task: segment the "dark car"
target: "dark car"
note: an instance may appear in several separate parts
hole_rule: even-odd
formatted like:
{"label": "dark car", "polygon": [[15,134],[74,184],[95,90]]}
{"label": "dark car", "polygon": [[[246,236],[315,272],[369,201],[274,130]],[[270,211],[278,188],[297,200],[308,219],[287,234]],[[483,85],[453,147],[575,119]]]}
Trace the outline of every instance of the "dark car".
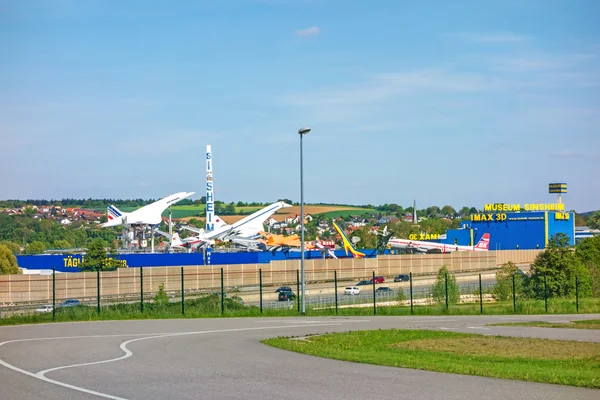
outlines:
{"label": "dark car", "polygon": [[368,280],[363,280],[359,282],[355,285],[357,286],[366,285],[372,285],[372,281]]}
{"label": "dark car", "polygon": [[385,278],[382,276],[375,276],[373,279],[372,277],[370,281],[371,283],[373,282],[377,284],[379,283],[383,283],[385,282]]}
{"label": "dark car", "polygon": [[397,275],[394,279],[394,282],[401,282],[408,281],[410,280],[410,276],[405,274],[399,274],[401,275]]}
{"label": "dark car", "polygon": [[376,294],[388,294],[388,295],[393,293],[393,291],[391,288],[387,287],[380,287],[376,289]]}
{"label": "dark car", "polygon": [[295,294],[291,291],[280,291],[278,297],[278,301],[290,301],[295,299],[296,298],[296,294]]}
{"label": "dark car", "polygon": [[282,286],[278,288],[275,292],[292,292],[292,289],[290,287],[286,286]]}
{"label": "dark car", "polygon": [[59,304],[57,307],[67,307],[80,305],[82,303],[78,300],[72,299],[68,299]]}

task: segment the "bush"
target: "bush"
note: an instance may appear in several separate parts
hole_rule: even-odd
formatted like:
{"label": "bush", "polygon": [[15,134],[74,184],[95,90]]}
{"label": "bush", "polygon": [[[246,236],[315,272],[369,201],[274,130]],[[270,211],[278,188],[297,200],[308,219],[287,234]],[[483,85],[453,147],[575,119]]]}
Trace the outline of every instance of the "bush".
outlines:
{"label": "bush", "polygon": [[398,291],[397,295],[396,293],[395,299],[398,303],[400,305],[404,304],[404,303],[407,299],[406,295],[403,289],[401,287]]}
{"label": "bush", "polygon": [[436,282],[432,287],[432,294],[434,299],[439,303],[445,303],[446,299],[446,284],[445,280],[446,274],[448,277],[448,303],[458,303],[460,300],[460,295],[458,286],[454,275],[450,274],[446,266],[444,266],[439,270]]}
{"label": "bush", "polygon": [[513,291],[513,275],[515,280],[515,292],[519,298],[523,291],[523,278],[518,267],[513,262],[506,262],[496,274],[496,284],[493,289],[493,296],[499,301],[504,301],[512,299]]}
{"label": "bush", "polygon": [[171,301],[169,301],[169,297],[164,289],[164,283],[159,284],[159,290],[154,297],[154,303],[162,305],[167,304]]}
{"label": "bush", "polygon": [[566,235],[559,233],[552,237],[549,242],[549,247],[537,256],[531,269],[532,273],[531,277],[528,281],[529,292],[538,299],[543,299],[545,295],[544,281],[546,280],[548,297],[573,296],[575,292],[576,276],[579,281],[579,294],[581,298],[592,295],[592,284],[589,270],[569,245],[569,239]]}

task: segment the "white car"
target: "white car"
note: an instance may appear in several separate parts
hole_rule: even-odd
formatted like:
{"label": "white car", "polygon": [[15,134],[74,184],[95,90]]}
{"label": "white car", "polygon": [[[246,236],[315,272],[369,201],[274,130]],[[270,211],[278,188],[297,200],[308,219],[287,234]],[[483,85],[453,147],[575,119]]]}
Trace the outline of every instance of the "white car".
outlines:
{"label": "white car", "polygon": [[53,309],[52,305],[43,305],[41,306],[34,311],[38,312],[51,312]]}
{"label": "white car", "polygon": [[344,293],[346,295],[356,295],[360,293],[360,288],[359,288],[355,286],[349,286],[351,287],[346,287]]}

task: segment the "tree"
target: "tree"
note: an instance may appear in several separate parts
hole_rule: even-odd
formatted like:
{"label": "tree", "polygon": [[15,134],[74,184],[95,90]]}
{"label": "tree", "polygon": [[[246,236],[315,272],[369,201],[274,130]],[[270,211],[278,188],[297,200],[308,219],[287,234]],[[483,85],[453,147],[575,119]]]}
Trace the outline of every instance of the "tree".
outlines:
{"label": "tree", "polygon": [[510,261],[502,265],[503,266],[496,272],[496,285],[494,286],[493,293],[496,299],[500,301],[504,301],[512,299],[513,289],[513,285],[512,281],[514,275],[515,283],[515,292],[518,298],[523,292],[523,278],[518,267]]}
{"label": "tree", "polygon": [[438,273],[437,279],[435,283],[432,287],[432,294],[434,299],[439,303],[445,303],[446,295],[446,276],[447,274],[448,286],[448,299],[449,303],[458,303],[460,299],[460,294],[456,279],[454,275],[450,274],[446,266],[443,266]]}
{"label": "tree", "polygon": [[597,211],[588,218],[587,222],[587,226],[592,229],[600,229],[600,210],[598,211]]}
{"label": "tree", "polygon": [[451,206],[450,205],[446,205],[441,209],[441,213],[445,216],[454,217],[455,213],[456,215],[456,210]]}
{"label": "tree", "polygon": [[459,214],[462,218],[463,217],[467,216],[469,214],[470,210],[468,206],[464,206],[460,209]]}
{"label": "tree", "polygon": [[592,282],[592,297],[600,297],[600,236],[595,236],[593,237],[584,239],[577,245],[576,254],[588,269],[589,271]]}
{"label": "tree", "polygon": [[440,213],[440,208],[437,206],[431,206],[426,209],[426,215],[429,217],[433,217],[438,216],[436,215]]}
{"label": "tree", "polygon": [[0,244],[0,274],[21,274],[22,272],[18,265],[16,257],[12,251],[4,244]]}
{"label": "tree", "polygon": [[13,254],[16,253],[20,253],[21,249],[21,246],[17,243],[9,241],[2,241],[1,240],[0,245],[3,245],[9,248]]}
{"label": "tree", "polygon": [[72,246],[71,245],[67,240],[66,240],[60,239],[54,241],[53,246],[56,249],[66,249]]}
{"label": "tree", "polygon": [[40,254],[45,252],[46,248],[47,248],[45,243],[40,241],[33,241],[33,242],[26,244],[26,253],[29,254]]}
{"label": "tree", "polygon": [[592,263],[600,266],[600,236],[595,236],[593,237],[584,239],[577,245],[576,249],[576,253],[583,263],[587,265],[587,264]]}
{"label": "tree", "polygon": [[591,295],[591,279],[589,270],[569,245],[570,240],[564,233],[558,233],[549,240],[548,248],[537,256],[531,268],[531,277],[528,281],[529,292],[537,298],[543,299],[545,295],[544,279],[546,279],[548,297],[555,297],[575,295],[576,276],[579,281],[579,294],[583,297]]}
{"label": "tree", "polygon": [[109,266],[110,262],[108,262],[107,257],[104,240],[100,239],[95,239],[91,244],[86,250],[85,258],[82,264],[80,264],[80,269],[83,271],[93,271],[105,269]]}

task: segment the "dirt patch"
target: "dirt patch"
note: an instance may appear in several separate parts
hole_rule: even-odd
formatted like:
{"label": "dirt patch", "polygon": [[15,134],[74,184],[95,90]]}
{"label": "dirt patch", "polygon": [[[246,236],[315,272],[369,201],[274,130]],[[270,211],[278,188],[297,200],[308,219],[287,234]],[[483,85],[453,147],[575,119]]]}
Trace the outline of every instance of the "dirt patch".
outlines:
{"label": "dirt patch", "polygon": [[574,341],[553,341],[541,339],[496,337],[474,337],[468,338],[432,339],[415,340],[397,343],[390,346],[395,349],[425,350],[435,352],[443,352],[455,354],[463,354],[475,356],[499,356],[509,358],[528,358],[552,360],[569,359],[591,359],[600,360],[600,344]]}

